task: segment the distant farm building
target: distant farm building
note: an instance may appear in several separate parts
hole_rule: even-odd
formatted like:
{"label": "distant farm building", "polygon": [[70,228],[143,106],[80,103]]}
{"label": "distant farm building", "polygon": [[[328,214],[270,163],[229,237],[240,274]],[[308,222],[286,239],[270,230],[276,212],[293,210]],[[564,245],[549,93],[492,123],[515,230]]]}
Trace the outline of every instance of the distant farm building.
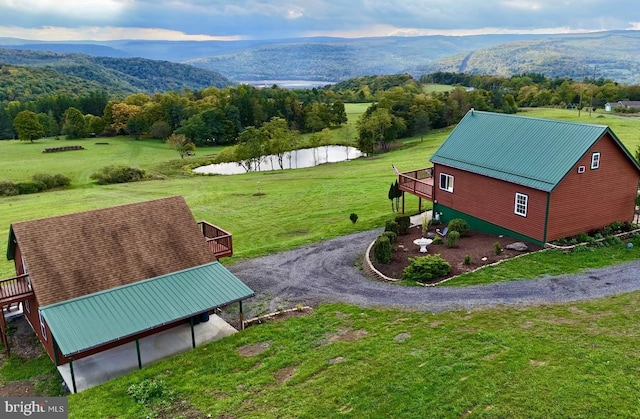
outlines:
{"label": "distant farm building", "polygon": [[607,102],[605,105],[605,110],[606,112],[610,112],[615,111],[616,108],[628,109],[633,108],[640,110],[640,101],[619,101],[615,102]]}

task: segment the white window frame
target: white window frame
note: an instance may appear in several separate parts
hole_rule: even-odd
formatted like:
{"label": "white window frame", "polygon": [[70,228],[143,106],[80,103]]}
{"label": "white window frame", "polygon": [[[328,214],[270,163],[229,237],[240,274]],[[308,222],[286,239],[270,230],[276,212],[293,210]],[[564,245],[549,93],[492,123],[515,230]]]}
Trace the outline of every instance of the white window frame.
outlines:
{"label": "white window frame", "polygon": [[528,204],[528,195],[520,193],[516,193],[515,196],[514,212],[515,214],[520,216],[525,217],[527,216]]}
{"label": "white window frame", "polygon": [[593,170],[598,169],[600,165],[601,156],[600,152],[594,152],[591,157],[591,167],[589,167]]}
{"label": "white window frame", "polygon": [[581,174],[585,172],[585,166],[579,166],[577,170],[578,173]]}
{"label": "white window frame", "polygon": [[44,319],[42,315],[42,313],[39,309],[39,317],[41,333],[44,340],[47,341],[46,327],[45,326]]}
{"label": "white window frame", "polygon": [[[454,177],[455,176],[444,173],[440,173],[439,180],[439,188],[450,193],[453,193],[454,189]],[[445,186],[444,188],[442,187],[443,183],[443,178],[445,181]]]}

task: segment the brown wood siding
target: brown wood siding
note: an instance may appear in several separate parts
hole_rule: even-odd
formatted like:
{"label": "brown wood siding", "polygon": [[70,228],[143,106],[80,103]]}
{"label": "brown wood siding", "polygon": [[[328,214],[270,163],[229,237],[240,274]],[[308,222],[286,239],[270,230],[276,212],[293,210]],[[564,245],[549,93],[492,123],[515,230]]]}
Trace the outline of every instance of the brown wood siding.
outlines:
{"label": "brown wood siding", "polygon": [[[605,134],[602,138],[597,141],[572,169],[552,193],[550,201],[547,241],[551,241],[602,227],[616,221],[632,221],[634,212],[634,201],[638,185],[638,172],[626,155],[609,135]],[[600,152],[600,165],[598,169],[591,170],[591,157],[594,152]],[[585,166],[585,173],[578,173],[578,166]]]}
{"label": "brown wood siding", "polygon": [[[544,229],[547,200],[547,193],[534,189],[517,185],[496,179],[440,165],[434,165],[434,198],[438,203],[537,240],[544,241]],[[521,193],[528,196],[527,217],[514,214],[515,199],[515,193]],[[454,189],[452,193],[439,189],[439,178],[441,173],[449,174],[454,176]]]}

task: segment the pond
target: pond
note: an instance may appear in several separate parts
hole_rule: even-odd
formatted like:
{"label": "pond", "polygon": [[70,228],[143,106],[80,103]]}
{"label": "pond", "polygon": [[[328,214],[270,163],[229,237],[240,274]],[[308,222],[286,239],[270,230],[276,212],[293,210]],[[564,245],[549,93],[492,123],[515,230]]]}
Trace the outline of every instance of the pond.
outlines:
{"label": "pond", "polygon": [[[363,156],[362,152],[356,148],[352,147],[331,145],[313,148],[301,149],[286,153],[283,159],[283,163],[284,169],[291,169],[311,167],[321,164],[328,163],[340,162],[354,159]],[[229,175],[246,173],[246,170],[238,163],[232,162],[228,163],[213,164],[199,167],[193,170],[195,173],[206,174],[214,174]],[[281,170],[276,156],[270,155],[262,158],[259,171]]]}

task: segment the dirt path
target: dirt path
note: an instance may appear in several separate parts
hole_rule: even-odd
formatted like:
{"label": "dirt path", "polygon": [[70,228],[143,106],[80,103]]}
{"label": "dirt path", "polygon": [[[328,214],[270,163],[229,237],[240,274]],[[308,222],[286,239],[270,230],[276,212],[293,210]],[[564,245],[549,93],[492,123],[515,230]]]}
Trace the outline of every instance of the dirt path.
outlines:
{"label": "dirt path", "polygon": [[500,305],[555,303],[591,299],[640,290],[640,261],[633,262],[578,274],[524,281],[504,282],[480,286],[423,288],[419,287],[406,287],[379,282],[365,277],[358,266],[368,245],[381,232],[377,230],[342,237],[305,247],[264,257],[243,261],[233,265],[228,268],[256,292],[256,297],[247,301],[246,306],[249,316],[291,307],[297,304],[314,305],[323,302],[343,302],[364,306],[382,306],[436,312],[448,310]]}

